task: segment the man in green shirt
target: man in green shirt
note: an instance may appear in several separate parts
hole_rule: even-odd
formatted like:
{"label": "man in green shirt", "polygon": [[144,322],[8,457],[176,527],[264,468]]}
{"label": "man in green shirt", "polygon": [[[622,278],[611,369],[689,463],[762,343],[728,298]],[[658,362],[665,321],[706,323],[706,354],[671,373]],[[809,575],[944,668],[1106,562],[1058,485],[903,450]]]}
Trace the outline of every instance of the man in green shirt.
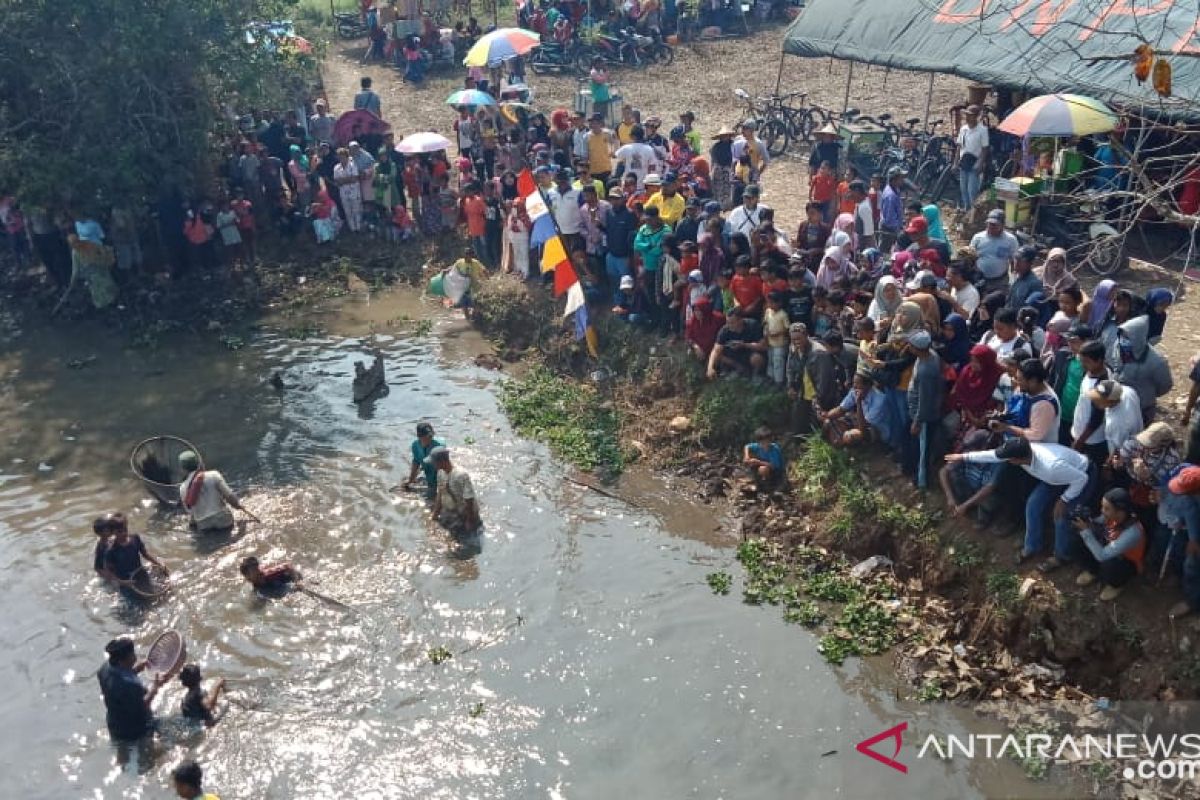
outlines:
{"label": "man in green shirt", "polygon": [[437,489],[437,467],[431,463],[426,463],[426,458],[435,447],[443,447],[443,443],[434,438],[434,430],[431,424],[422,422],[416,428],[417,437],[411,444],[412,462],[408,478],[402,485],[403,490],[411,490],[419,470],[423,470],[426,481],[425,495],[429,500],[435,497]]}
{"label": "man in green shirt", "polygon": [[1072,441],[1071,429],[1076,407],[1079,401],[1081,384],[1085,370],[1078,356],[1079,351],[1084,342],[1092,337],[1092,331],[1086,324],[1076,323],[1067,331],[1065,338],[1067,347],[1055,353],[1054,374],[1054,390],[1058,394],[1061,405],[1059,442],[1069,445]]}

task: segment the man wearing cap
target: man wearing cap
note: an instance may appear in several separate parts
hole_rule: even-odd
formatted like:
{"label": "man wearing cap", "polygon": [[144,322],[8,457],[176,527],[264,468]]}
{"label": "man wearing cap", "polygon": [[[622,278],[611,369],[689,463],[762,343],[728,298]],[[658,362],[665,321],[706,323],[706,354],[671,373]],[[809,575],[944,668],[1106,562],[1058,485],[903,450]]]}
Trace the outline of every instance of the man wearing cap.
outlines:
{"label": "man wearing cap", "polygon": [[910,241],[907,250],[913,258],[919,261],[921,252],[932,248],[937,251],[942,264],[948,264],[951,256],[948,243],[943,240],[930,237],[928,222],[923,215],[917,215],[908,220],[904,232]]}
{"label": "man wearing cap", "polygon": [[643,213],[643,224],[639,227],[634,239],[633,248],[641,259],[641,287],[645,294],[647,305],[654,323],[664,322],[663,313],[672,296],[663,284],[662,266],[667,255],[667,239],[670,234],[670,228],[663,223],[657,207],[652,206],[645,209]]}
{"label": "man wearing cap", "polygon": [[637,187],[641,188],[647,175],[658,171],[661,166],[661,160],[653,148],[645,142],[646,135],[645,130],[641,125],[634,125],[631,130],[632,141],[616,150],[613,156],[618,164],[618,170],[622,176],[633,175],[637,177]]}
{"label": "man wearing cap", "polygon": [[607,185],[612,171],[612,154],[617,145],[614,134],[604,126],[604,118],[602,114],[593,114],[589,122],[590,129],[586,137],[587,160],[593,177]]}
{"label": "man wearing cap", "polygon": [[955,165],[959,172],[962,210],[971,208],[980,190],[982,179],[987,167],[990,151],[988,129],[979,124],[980,110],[979,105],[969,105],[965,111],[965,121],[958,133]]}
{"label": "man wearing cap", "polygon": [[879,249],[886,254],[891,250],[905,224],[902,190],[907,174],[903,167],[898,165],[890,167],[886,176],[887,184],[880,196],[879,203],[880,218],[879,233]]}
{"label": "man wearing cap", "polygon": [[611,211],[610,203],[598,195],[595,185],[590,182],[582,188],[582,205],[580,209],[582,234],[591,270],[596,274],[605,273],[607,268],[604,262],[605,246],[605,231]]}
{"label": "man wearing cap", "polygon": [[863,180],[856,179],[849,183],[850,198],[855,204],[854,222],[857,235],[859,249],[875,247],[875,235],[874,212],[869,199],[867,187]]}
{"label": "man wearing cap", "polygon": [[1170,618],[1178,618],[1200,611],[1200,467],[1185,462],[1175,470],[1167,482],[1167,491],[1160,493],[1160,517],[1173,532],[1182,530],[1186,532],[1187,541],[1183,566],[1183,591],[1185,600],[1173,606],[1169,612]]}
{"label": "man wearing cap", "polygon": [[316,143],[327,142],[333,142],[334,128],[336,121],[334,117],[328,113],[325,101],[318,98],[315,104],[315,112],[309,119],[309,131],[312,138]]}
{"label": "man wearing cap", "polygon": [[740,233],[749,239],[762,221],[762,211],[769,206],[759,203],[760,193],[760,187],[754,183],[746,186],[743,193],[742,204],[731,211],[726,222],[726,239]]}
{"label": "man wearing cap", "polygon": [[137,661],[133,639],[122,637],[108,642],[105,648],[107,660],[96,673],[106,708],[106,723],[112,740],[125,741],[136,740],[153,731],[154,719],[151,706],[161,686],[166,683],[167,677],[156,673],[150,688],[144,686],[137,675],[146,669],[145,661]]}
{"label": "man wearing cap", "polygon": [[436,439],[433,426],[429,423],[424,422],[417,425],[416,436],[411,445],[412,459],[409,476],[400,486],[405,490],[410,490],[419,470],[423,471],[426,483],[425,493],[426,499],[431,499],[435,496],[437,488],[437,469],[433,464],[427,463],[426,459],[435,448],[444,447],[443,443]]}
{"label": "man wearing cap", "polygon": [[443,446],[433,447],[425,460],[438,471],[437,488],[431,514],[457,537],[469,537],[478,533],[481,527],[479,508],[471,478],[468,473],[452,464],[449,450]]}
{"label": "man wearing cap", "polygon": [[561,169],[555,176],[555,188],[547,194],[557,226],[567,252],[572,252],[581,246],[582,216],[580,207],[582,199],[581,192],[572,186],[573,175],[569,169]]}
{"label": "man wearing cap", "polygon": [[649,322],[648,316],[646,312],[646,300],[644,294],[637,291],[634,277],[627,274],[619,278],[618,288],[614,291],[612,313],[616,319],[633,324],[643,324]]}
{"label": "man wearing cap", "polygon": [[769,164],[770,159],[765,143],[756,137],[757,123],[752,120],[746,120],[741,127],[741,135],[734,140],[731,147],[731,155],[735,163],[744,155],[749,155],[751,163],[751,170],[752,180],[761,181],[763,173]]}
{"label": "man wearing cap", "polygon": [[610,210],[604,226],[605,240],[605,271],[608,277],[610,289],[616,287],[623,276],[630,276],[630,258],[633,252],[633,244],[639,225],[638,216],[628,209],[625,195],[620,188],[615,187],[609,191],[609,199]]}
{"label": "man wearing cap", "polygon": [[785,377],[788,394],[794,402],[792,408],[794,427],[800,434],[811,430],[814,412],[831,411],[842,399],[835,380],[833,360],[823,344],[814,341],[809,335],[808,326],[796,321],[789,326],[789,345],[785,370]]}
{"label": "man wearing cap", "polygon": [[834,173],[837,174],[842,146],[837,128],[832,123],[828,123],[816,132],[816,142],[811,151],[809,160],[810,178],[815,175],[823,162],[828,161]]}
{"label": "man wearing cap", "polygon": [[204,469],[196,453],[189,450],[179,454],[178,463],[188,474],[179,487],[181,502],[190,515],[192,526],[201,533],[227,531],[234,526],[234,516],[228,507],[243,510],[239,500],[229,487],[219,471]]}
{"label": "man wearing cap", "polygon": [[932,337],[928,331],[919,328],[908,337],[908,348],[916,358],[907,392],[907,402],[912,446],[907,450],[905,466],[915,467],[917,488],[924,490],[928,487],[928,471],[936,444],[935,435],[939,428],[942,415],[942,400],[945,393],[945,384],[940,356],[932,351]]}
{"label": "man wearing cap", "polygon": [[726,323],[726,315],[713,310],[711,298],[706,293],[692,301],[692,313],[685,326],[685,340],[692,355],[703,364],[707,364],[719,334]]}
{"label": "man wearing cap", "polygon": [[1118,461],[1120,449],[1127,441],[1142,431],[1144,427],[1138,395],[1134,390],[1114,380],[1106,379],[1097,382],[1087,395],[1089,401],[1104,414],[1104,436],[1109,455],[1108,464],[1113,465],[1115,456]]}
{"label": "man wearing cap", "polygon": [[690,197],[685,200],[684,217],[675,225],[674,234],[677,243],[688,241],[697,243],[701,230],[703,201],[697,197]]}
{"label": "man wearing cap", "polygon": [[734,162],[732,154],[732,145],[735,132],[727,126],[723,125],[713,136],[714,143],[709,152],[709,156],[711,163],[711,187],[712,195],[723,210],[731,207],[733,199],[733,170]]}
{"label": "man wearing cap", "polygon": [[997,209],[988,213],[985,230],[975,234],[970,241],[970,246],[976,251],[977,257],[976,265],[985,279],[985,291],[994,291],[1008,288],[1008,277],[1009,267],[1020,246],[1019,242],[1015,235],[1005,229],[1003,212]]}
{"label": "man wearing cap", "polygon": [[1043,571],[1050,571],[1070,561],[1072,541],[1071,510],[1075,507],[1086,507],[1098,485],[1098,469],[1083,454],[1060,445],[1044,443],[1031,443],[1022,438],[1011,438],[995,450],[952,454],[945,456],[946,462],[986,463],[1007,463],[1019,466],[1039,482],[1026,501],[1026,533],[1018,563],[1023,563],[1041,552],[1043,545],[1043,519],[1048,508],[1053,503],[1055,528],[1054,556],[1042,564]]}
{"label": "man wearing cap", "polygon": [[1005,306],[1017,311],[1027,305],[1030,297],[1037,292],[1044,292],[1044,287],[1041,280],[1033,271],[1033,263],[1037,256],[1036,248],[1032,246],[1023,246],[1018,249],[1013,259],[1011,284]]}
{"label": "man wearing cap", "polygon": [[[683,218],[685,210],[685,198],[678,193],[677,177],[675,173],[668,171],[662,176],[659,190],[651,195],[644,206],[645,210],[652,207],[658,209],[660,217],[665,224],[673,228]],[[647,183],[649,187],[651,176],[647,176]]]}

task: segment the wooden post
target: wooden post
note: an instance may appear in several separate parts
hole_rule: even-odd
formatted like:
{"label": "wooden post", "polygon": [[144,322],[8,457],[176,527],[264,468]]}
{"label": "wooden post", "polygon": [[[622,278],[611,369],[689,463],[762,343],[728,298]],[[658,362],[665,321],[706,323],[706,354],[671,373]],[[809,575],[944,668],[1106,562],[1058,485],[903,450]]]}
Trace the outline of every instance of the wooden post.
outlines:
{"label": "wooden post", "polygon": [[850,60],[847,76],[842,113],[844,117],[846,111],[849,107],[849,98],[851,90],[851,83],[853,78],[854,62]]}
{"label": "wooden post", "polygon": [[786,54],[781,49],[781,55],[777,77],[777,81],[775,89],[775,95],[779,96],[781,88],[782,75]]}
{"label": "wooden post", "polygon": [[936,74],[935,72],[930,72],[928,89],[924,115],[924,124],[928,124],[931,112],[932,96]]}

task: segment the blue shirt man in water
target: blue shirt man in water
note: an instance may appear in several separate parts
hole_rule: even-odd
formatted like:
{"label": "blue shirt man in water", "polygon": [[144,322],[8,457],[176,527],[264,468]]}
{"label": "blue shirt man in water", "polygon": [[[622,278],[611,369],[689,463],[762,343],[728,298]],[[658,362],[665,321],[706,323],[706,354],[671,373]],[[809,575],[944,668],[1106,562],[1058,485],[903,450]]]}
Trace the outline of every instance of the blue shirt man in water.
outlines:
{"label": "blue shirt man in water", "polygon": [[426,481],[425,496],[431,499],[436,495],[437,483],[437,471],[436,467],[426,464],[425,459],[433,448],[444,446],[442,442],[435,439],[433,426],[428,423],[421,423],[416,427],[417,438],[411,443],[412,462],[408,478],[401,486],[407,490],[411,488],[419,470],[423,471]]}

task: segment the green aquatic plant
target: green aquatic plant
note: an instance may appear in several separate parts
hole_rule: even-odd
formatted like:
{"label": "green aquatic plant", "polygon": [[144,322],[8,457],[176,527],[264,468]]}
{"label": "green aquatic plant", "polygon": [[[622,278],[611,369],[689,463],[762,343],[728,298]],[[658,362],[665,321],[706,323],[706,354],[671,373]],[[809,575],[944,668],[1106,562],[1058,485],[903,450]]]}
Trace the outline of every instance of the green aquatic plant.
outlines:
{"label": "green aquatic plant", "polygon": [[429,661],[435,665],[439,665],[452,658],[453,654],[449,649],[444,646],[437,646],[429,650],[427,654]]}
{"label": "green aquatic plant", "polygon": [[787,608],[784,612],[783,618],[787,623],[798,624],[810,628],[815,627],[825,621],[825,615],[814,601],[805,601],[796,606]]}
{"label": "green aquatic plant", "polygon": [[468,711],[469,716],[472,718],[477,718],[482,716],[485,712],[485,706],[484,702],[480,701],[471,705]]}
{"label": "green aquatic plant", "polygon": [[220,341],[227,349],[233,351],[241,350],[245,345],[245,340],[240,336],[232,334],[221,336]]}
{"label": "green aquatic plant", "polygon": [[803,584],[803,590],[808,594],[820,600],[845,603],[858,599],[862,594],[863,587],[860,582],[848,576],[841,575],[833,571],[823,571],[810,576]]}
{"label": "green aquatic plant", "polygon": [[834,625],[834,630],[820,639],[819,650],[828,662],[841,665],[847,657],[873,655],[884,652],[894,644],[898,636],[894,614],[880,603],[871,599],[859,598],[851,601],[844,608],[841,615]]}
{"label": "green aquatic plant", "polygon": [[556,454],[583,469],[596,472],[607,478],[615,477],[623,470],[624,462],[619,440],[619,417],[592,387],[558,376],[544,366],[536,366],[522,377],[502,383],[501,404],[518,432],[546,442]]}
{"label": "green aquatic plant", "polygon": [[732,583],[732,577],[728,572],[722,571],[707,574],[706,580],[709,586],[712,590],[714,594],[725,595],[729,594]]}

